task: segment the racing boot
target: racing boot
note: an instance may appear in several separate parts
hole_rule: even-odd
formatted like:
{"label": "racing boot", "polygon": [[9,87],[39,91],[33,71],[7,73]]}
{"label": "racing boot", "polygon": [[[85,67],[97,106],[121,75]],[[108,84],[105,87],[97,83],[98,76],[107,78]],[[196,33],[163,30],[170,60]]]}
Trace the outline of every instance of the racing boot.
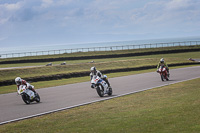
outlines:
{"label": "racing boot", "polygon": [[36,96],[37,94],[37,93],[34,88],[30,86],[29,89],[33,91]]}

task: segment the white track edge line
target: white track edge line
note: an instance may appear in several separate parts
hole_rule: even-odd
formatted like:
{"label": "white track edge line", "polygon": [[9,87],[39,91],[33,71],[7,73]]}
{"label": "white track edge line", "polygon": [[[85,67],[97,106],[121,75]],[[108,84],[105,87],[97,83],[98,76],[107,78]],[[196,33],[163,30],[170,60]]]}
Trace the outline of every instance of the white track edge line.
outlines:
{"label": "white track edge line", "polygon": [[182,82],[191,80],[195,79],[200,78],[200,76],[197,77],[188,79],[179,81],[173,83],[169,83],[158,86],[148,88],[140,90],[127,93],[119,95],[106,98],[100,99],[101,100],[96,100],[89,102],[84,103],[71,106],[58,109],[50,111],[37,114],[24,117],[15,119],[2,122],[0,124],[1,125],[9,123],[18,121],[28,119],[35,117],[36,117],[48,114],[57,112],[73,108],[86,105],[101,101],[103,101],[115,98],[120,97],[127,95],[128,95],[140,92],[148,90],[155,88],[163,87],[164,86],[171,85]]}

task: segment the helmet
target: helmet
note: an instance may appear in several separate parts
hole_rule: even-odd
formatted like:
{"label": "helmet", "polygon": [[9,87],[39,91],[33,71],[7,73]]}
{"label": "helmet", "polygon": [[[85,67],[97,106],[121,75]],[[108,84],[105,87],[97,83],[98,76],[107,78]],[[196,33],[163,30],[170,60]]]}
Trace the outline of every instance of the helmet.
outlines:
{"label": "helmet", "polygon": [[90,68],[92,69],[90,69],[93,74],[96,72],[96,69],[94,65],[93,67]]}
{"label": "helmet", "polygon": [[21,84],[22,80],[20,77],[17,77],[15,80],[16,84],[19,85]]}
{"label": "helmet", "polygon": [[164,63],[164,58],[161,58],[160,61],[160,63]]}

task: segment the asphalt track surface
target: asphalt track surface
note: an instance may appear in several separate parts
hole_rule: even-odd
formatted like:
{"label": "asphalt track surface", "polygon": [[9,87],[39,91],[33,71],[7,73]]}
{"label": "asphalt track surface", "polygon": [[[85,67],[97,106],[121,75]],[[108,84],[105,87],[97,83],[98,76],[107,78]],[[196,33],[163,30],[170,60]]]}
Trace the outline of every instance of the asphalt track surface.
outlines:
{"label": "asphalt track surface", "polygon": [[[0,125],[5,123],[14,121],[33,117],[38,116],[49,113],[58,111],[75,107],[91,103],[98,101],[105,100],[116,97],[132,93],[134,93],[157,87],[184,81],[197,78],[200,78],[200,66],[194,66],[196,67],[191,67],[175,69],[170,70],[170,80],[162,82],[158,73],[154,72],[140,74],[120,77],[110,78],[109,80],[113,89],[113,95],[111,96],[99,97],[95,89],[90,89],[90,82],[85,82],[79,83],[47,88],[38,89],[37,91],[41,98],[41,103],[31,103],[30,105],[26,105],[22,100],[21,96],[16,94],[18,92],[6,94],[0,94]],[[89,80],[89,75],[88,78]]]}

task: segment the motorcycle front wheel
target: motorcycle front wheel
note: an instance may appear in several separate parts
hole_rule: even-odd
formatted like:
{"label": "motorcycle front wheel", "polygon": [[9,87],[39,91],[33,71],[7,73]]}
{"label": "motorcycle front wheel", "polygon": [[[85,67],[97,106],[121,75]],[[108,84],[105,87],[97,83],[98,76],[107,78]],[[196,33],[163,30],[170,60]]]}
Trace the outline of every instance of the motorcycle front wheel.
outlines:
{"label": "motorcycle front wheel", "polygon": [[98,85],[96,89],[99,96],[102,97],[104,96],[104,91],[102,86],[100,84],[99,87]]}
{"label": "motorcycle front wheel", "polygon": [[28,95],[27,94],[23,94],[22,97],[23,101],[27,104],[30,104],[30,99]]}
{"label": "motorcycle front wheel", "polygon": [[164,76],[165,75],[161,74],[161,80],[164,81]]}

